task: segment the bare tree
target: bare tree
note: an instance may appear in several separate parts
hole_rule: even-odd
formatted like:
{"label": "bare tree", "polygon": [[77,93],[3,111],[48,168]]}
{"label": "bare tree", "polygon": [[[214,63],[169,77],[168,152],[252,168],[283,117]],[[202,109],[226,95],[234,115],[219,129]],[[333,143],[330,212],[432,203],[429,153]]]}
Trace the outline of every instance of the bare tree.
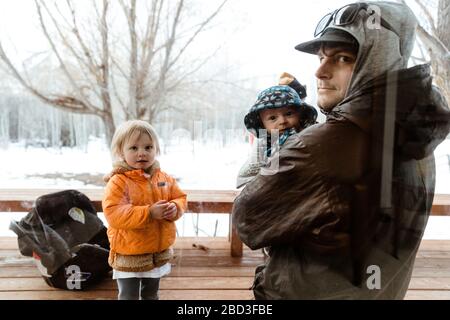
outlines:
{"label": "bare tree", "polygon": [[450,33],[447,31],[450,30],[450,0],[439,0],[437,5],[433,7],[437,12],[436,19],[430,10],[433,6],[427,0],[414,0],[421,10],[421,16],[423,17],[420,22],[417,31],[420,40],[424,46],[431,60],[432,70],[435,82],[442,90],[447,100],[450,101]]}
{"label": "bare tree", "polygon": [[165,98],[174,93],[187,77],[195,72],[205,64],[210,56],[190,60],[186,63],[187,51],[222,9],[228,0],[223,0],[205,17],[195,22],[187,0],[168,1],[158,0],[141,1],[137,0],[92,0],[87,7],[77,7],[78,2],[70,0],[60,1],[34,0],[40,27],[47,42],[52,56],[57,62],[58,78],[63,84],[51,90],[44,85],[35,81],[28,76],[25,63],[22,71],[11,60],[0,40],[0,59],[6,66],[10,73],[23,87],[44,102],[57,108],[76,113],[90,114],[100,117],[104,124],[107,139],[109,143],[115,130],[115,121],[119,116],[126,119],[144,119],[152,122],[158,112],[170,108]]}

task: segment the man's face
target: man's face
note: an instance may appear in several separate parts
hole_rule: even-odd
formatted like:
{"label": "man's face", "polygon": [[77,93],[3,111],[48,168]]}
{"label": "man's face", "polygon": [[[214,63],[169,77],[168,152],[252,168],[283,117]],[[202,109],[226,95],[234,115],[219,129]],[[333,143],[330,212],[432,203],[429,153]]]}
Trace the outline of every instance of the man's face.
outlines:
{"label": "man's face", "polygon": [[315,74],[317,79],[318,95],[318,106],[326,110],[331,110],[340,102],[344,99],[349,85],[357,57],[355,52],[354,52],[348,48],[338,46],[332,47],[328,47],[322,46],[318,52],[318,56],[320,61],[320,65]]}

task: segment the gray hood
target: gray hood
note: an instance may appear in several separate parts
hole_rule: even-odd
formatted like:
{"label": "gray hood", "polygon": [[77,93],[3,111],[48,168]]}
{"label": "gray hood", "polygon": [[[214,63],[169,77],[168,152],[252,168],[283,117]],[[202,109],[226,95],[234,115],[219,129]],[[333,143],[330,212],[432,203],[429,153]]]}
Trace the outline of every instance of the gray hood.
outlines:
{"label": "gray hood", "polygon": [[381,17],[391,25],[396,33],[382,27],[376,29],[370,28],[373,23],[367,11],[361,10],[360,15],[354,23],[348,26],[340,27],[333,26],[328,27],[346,31],[351,34],[359,43],[359,50],[352,78],[345,99],[327,113],[327,119],[340,119],[344,118],[354,123],[364,131],[369,133],[372,127],[373,110],[374,104],[384,103],[386,109],[395,110],[394,118],[397,125],[395,147],[404,159],[420,159],[432,153],[435,148],[449,132],[449,112],[447,104],[439,90],[432,85],[432,79],[429,65],[422,65],[407,69],[407,64],[413,47],[416,24],[416,19],[408,6],[401,4],[381,1],[368,3],[378,10]]}
{"label": "gray hood", "polygon": [[[332,28],[342,30],[351,34],[357,41],[359,45],[358,55],[353,74],[346,97],[339,105],[345,104],[352,96],[353,92],[357,91],[367,82],[388,71],[392,71],[406,68],[413,48],[415,37],[415,29],[417,24],[417,20],[409,7],[403,4],[395,3],[384,1],[378,2],[367,2],[371,7],[367,10],[361,10],[356,20],[353,24],[341,27],[332,25],[327,28]],[[396,33],[385,28],[375,21],[374,16],[380,16],[392,26]],[[377,14],[373,15],[369,15],[372,7]]]}

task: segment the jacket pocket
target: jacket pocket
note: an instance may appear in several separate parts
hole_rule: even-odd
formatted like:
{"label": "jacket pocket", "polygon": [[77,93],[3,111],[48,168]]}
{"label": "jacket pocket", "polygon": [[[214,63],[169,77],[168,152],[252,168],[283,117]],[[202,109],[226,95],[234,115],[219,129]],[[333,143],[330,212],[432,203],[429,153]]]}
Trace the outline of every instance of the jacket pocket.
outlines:
{"label": "jacket pocket", "polygon": [[117,230],[112,228],[107,230],[107,234],[110,245],[110,248],[114,250],[115,249],[116,237]]}
{"label": "jacket pocket", "polygon": [[111,248],[114,248],[115,252],[118,248],[118,242],[119,234],[120,230],[118,229],[117,228],[113,234],[112,242],[111,244]]}
{"label": "jacket pocket", "polygon": [[151,190],[154,197],[154,201],[163,200],[169,201],[170,190],[170,186],[168,181],[161,180],[151,181],[150,186]]}

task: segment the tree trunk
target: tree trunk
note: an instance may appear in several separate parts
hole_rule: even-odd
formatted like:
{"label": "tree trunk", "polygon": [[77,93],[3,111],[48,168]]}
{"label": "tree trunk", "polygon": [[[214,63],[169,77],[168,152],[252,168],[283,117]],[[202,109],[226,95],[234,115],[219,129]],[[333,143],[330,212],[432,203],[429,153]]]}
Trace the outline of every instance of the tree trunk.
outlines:
{"label": "tree trunk", "polygon": [[450,32],[449,34],[450,26],[450,0],[439,0],[438,9],[437,32],[438,36],[440,40],[445,46],[448,49],[446,55],[438,58],[435,64],[437,73],[436,80],[437,85],[442,89],[447,100],[450,104],[450,52],[448,51],[450,48]]}
{"label": "tree trunk", "polygon": [[450,32],[449,34],[450,26],[450,0],[441,0],[439,1],[438,10],[439,15],[438,18],[437,25],[438,35],[440,39],[447,48],[450,48]]}
{"label": "tree trunk", "polygon": [[108,148],[109,147],[111,146],[112,138],[114,134],[115,130],[115,126],[112,115],[108,114],[102,117],[101,116],[102,123],[103,121],[105,132],[105,137]]}

